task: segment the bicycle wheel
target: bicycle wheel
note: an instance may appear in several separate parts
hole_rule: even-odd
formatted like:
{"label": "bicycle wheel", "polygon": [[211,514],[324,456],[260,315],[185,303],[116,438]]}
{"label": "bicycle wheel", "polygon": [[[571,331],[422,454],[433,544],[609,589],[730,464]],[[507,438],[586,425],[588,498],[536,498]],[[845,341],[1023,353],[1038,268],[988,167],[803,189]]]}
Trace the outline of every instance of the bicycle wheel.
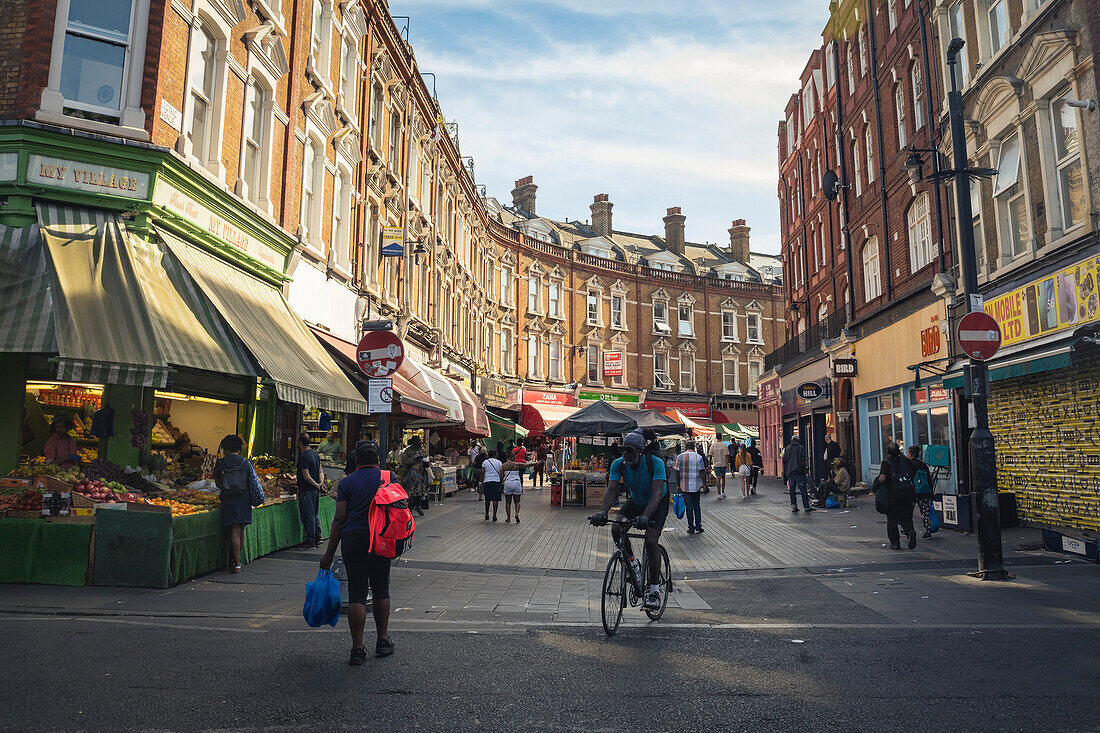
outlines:
{"label": "bicycle wheel", "polygon": [[[658,620],[663,614],[667,605],[669,593],[672,591],[672,583],[669,558],[665,549],[662,545],[657,545],[660,552],[659,565],[660,574],[657,583],[652,583],[648,578],[644,587],[653,584],[660,586],[661,600],[661,606],[657,609],[652,609],[646,608],[645,612],[651,620]],[[647,563],[645,574],[649,575],[648,565]]]}
{"label": "bicycle wheel", "polygon": [[623,571],[621,553],[617,551],[613,554],[608,563],[603,580],[601,604],[603,629],[608,636],[614,635],[620,623],[626,596],[626,576]]}

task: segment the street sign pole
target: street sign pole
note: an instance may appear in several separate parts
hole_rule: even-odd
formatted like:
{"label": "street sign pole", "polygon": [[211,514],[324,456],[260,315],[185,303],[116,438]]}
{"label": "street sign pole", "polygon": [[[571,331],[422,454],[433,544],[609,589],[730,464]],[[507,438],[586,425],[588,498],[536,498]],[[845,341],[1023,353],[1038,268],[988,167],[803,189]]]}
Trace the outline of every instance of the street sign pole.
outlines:
{"label": "street sign pole", "polygon": [[[977,498],[976,512],[978,543],[978,570],[976,575],[982,579],[1001,580],[1009,578],[1003,567],[1003,556],[996,474],[996,457],[993,437],[989,429],[988,414],[988,376],[985,361],[971,357],[969,361],[969,386],[976,425],[969,438],[971,496]],[[954,184],[959,225],[960,257],[964,279],[965,303],[972,309],[978,287],[973,232],[970,224],[972,217],[962,94],[957,88],[956,65],[964,42],[956,37],[950,44],[947,57],[951,78],[951,90],[948,95],[952,141]]]}

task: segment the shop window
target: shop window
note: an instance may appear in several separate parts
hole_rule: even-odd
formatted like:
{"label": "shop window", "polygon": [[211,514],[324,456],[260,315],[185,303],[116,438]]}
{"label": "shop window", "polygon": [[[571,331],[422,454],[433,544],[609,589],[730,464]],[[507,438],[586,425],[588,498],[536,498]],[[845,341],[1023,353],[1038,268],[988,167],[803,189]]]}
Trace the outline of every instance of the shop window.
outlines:
{"label": "shop window", "polygon": [[995,185],[993,196],[996,203],[1001,249],[1002,264],[1024,253],[1029,245],[1031,237],[1030,222],[1024,188],[1020,179],[1021,157],[1020,139],[1015,130],[1011,135],[1002,141],[998,161],[998,172],[995,178]]}
{"label": "shop window", "polygon": [[587,382],[590,384],[597,384],[601,383],[602,362],[602,350],[600,346],[591,344],[586,348],[587,370]]}
{"label": "shop window", "polygon": [[561,362],[562,348],[562,341],[559,339],[553,339],[549,345],[549,375],[551,380],[559,382],[562,378],[562,366]]}
{"label": "shop window", "polygon": [[683,353],[680,357],[680,391],[685,392],[689,392],[694,390],[694,358],[692,354],[688,353]]}
{"label": "shop window", "polygon": [[760,324],[761,317],[759,314],[751,313],[746,316],[747,325],[746,329],[747,343],[762,343]]}
{"label": "shop window", "polygon": [[722,310],[722,341],[736,342],[738,340],[737,333],[737,316],[736,312],[728,310]]}
{"label": "shop window", "polygon": [[653,312],[654,332],[661,334],[671,334],[671,330],[668,320],[668,304],[664,301],[653,301]]}
{"label": "shop window", "polygon": [[1067,103],[1071,96],[1067,93],[1052,102],[1050,106],[1052,147],[1053,147],[1057,181],[1057,187],[1063,222],[1063,229],[1069,229],[1085,221],[1087,214],[1083,173],[1080,151],[1080,138],[1077,111]]}
{"label": "shop window", "polygon": [[670,378],[668,370],[668,356],[667,352],[657,351],[654,354],[654,380],[655,388],[660,389],[670,389],[675,386]]}
{"label": "shop window", "polygon": [[877,473],[877,468],[884,456],[884,448],[888,443],[895,442],[904,454],[906,447],[906,440],[900,391],[868,399],[866,415],[866,436],[872,473]]}
{"label": "shop window", "polygon": [[189,141],[191,154],[200,162],[204,162],[211,158],[215,141],[213,134],[214,126],[216,94],[215,84],[217,80],[216,70],[217,40],[206,28],[202,27],[194,34],[190,80],[190,102],[191,106],[187,137]]}
{"label": "shop window", "polygon": [[924,92],[920,66],[917,62],[914,62],[911,68],[911,78],[912,94],[914,117],[914,129],[919,130],[924,126]]}
{"label": "shop window", "polygon": [[869,302],[881,295],[881,288],[879,258],[879,247],[877,237],[871,237],[864,246],[862,256],[864,291],[864,302]]}
{"label": "shop window", "polygon": [[537,276],[531,275],[528,281],[528,312],[535,314],[541,314],[542,310],[541,303],[541,281]]}
{"label": "shop window", "polygon": [[735,394],[739,392],[738,383],[738,362],[733,358],[725,358],[722,363],[723,365],[723,392],[727,394]]}
{"label": "shop window", "polygon": [[918,195],[911,206],[907,215],[909,244],[910,270],[913,274],[920,270],[931,262],[933,257],[933,246],[931,230],[931,219],[928,193]]}
{"label": "shop window", "polygon": [[267,198],[264,183],[267,179],[267,173],[269,158],[267,140],[267,96],[264,90],[255,83],[246,87],[244,118],[244,145],[241,178],[244,184],[244,195],[255,204]]}
{"label": "shop window", "polygon": [[613,295],[611,298],[611,325],[613,329],[625,330],[624,299],[622,296]]}
{"label": "shop window", "polygon": [[905,93],[904,86],[899,82],[894,89],[896,122],[899,150],[904,149],[908,144],[905,116]]}
{"label": "shop window", "polygon": [[678,335],[681,337],[694,337],[693,310],[693,306],[689,303],[687,304],[681,304],[678,309]]}

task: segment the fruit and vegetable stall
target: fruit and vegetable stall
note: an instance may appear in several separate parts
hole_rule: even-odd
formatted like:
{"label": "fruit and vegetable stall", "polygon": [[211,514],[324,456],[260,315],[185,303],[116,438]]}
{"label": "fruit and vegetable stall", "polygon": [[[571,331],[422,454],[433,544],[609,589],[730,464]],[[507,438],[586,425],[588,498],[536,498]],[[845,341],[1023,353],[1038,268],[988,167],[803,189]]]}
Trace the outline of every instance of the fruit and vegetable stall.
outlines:
{"label": "fruit and vegetable stall", "polygon": [[[228,566],[228,544],[220,522],[218,490],[209,472],[198,478],[183,476],[168,460],[153,460],[144,468],[124,467],[96,458],[70,470],[31,459],[0,479],[0,583],[26,583],[168,587]],[[264,488],[265,503],[253,510],[253,523],[246,529],[242,563],[304,541],[294,489],[293,465],[267,455],[252,458]],[[334,513],[335,502],[326,496],[321,498],[321,523],[327,529]]]}

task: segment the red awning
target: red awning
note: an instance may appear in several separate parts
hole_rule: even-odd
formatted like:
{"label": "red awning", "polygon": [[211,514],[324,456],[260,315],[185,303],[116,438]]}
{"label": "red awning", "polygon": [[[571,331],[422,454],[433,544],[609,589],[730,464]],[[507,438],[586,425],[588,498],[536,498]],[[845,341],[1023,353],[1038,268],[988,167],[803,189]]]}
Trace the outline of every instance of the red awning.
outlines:
{"label": "red awning", "polygon": [[[393,381],[393,388],[396,399],[397,412],[408,416],[433,420],[446,421],[446,408],[434,400],[399,373],[394,373],[391,377]],[[356,345],[317,328],[310,327],[316,337],[332,351],[337,352],[358,369],[356,357]]]}
{"label": "red awning", "polygon": [[470,388],[459,382],[451,380],[453,386],[463,406],[463,414],[465,422],[465,431],[473,436],[490,436],[488,416],[478,398]]}
{"label": "red awning", "polygon": [[572,406],[537,404],[524,404],[521,409],[520,424],[529,431],[529,436],[538,436],[561,421],[578,411],[578,407]]}

